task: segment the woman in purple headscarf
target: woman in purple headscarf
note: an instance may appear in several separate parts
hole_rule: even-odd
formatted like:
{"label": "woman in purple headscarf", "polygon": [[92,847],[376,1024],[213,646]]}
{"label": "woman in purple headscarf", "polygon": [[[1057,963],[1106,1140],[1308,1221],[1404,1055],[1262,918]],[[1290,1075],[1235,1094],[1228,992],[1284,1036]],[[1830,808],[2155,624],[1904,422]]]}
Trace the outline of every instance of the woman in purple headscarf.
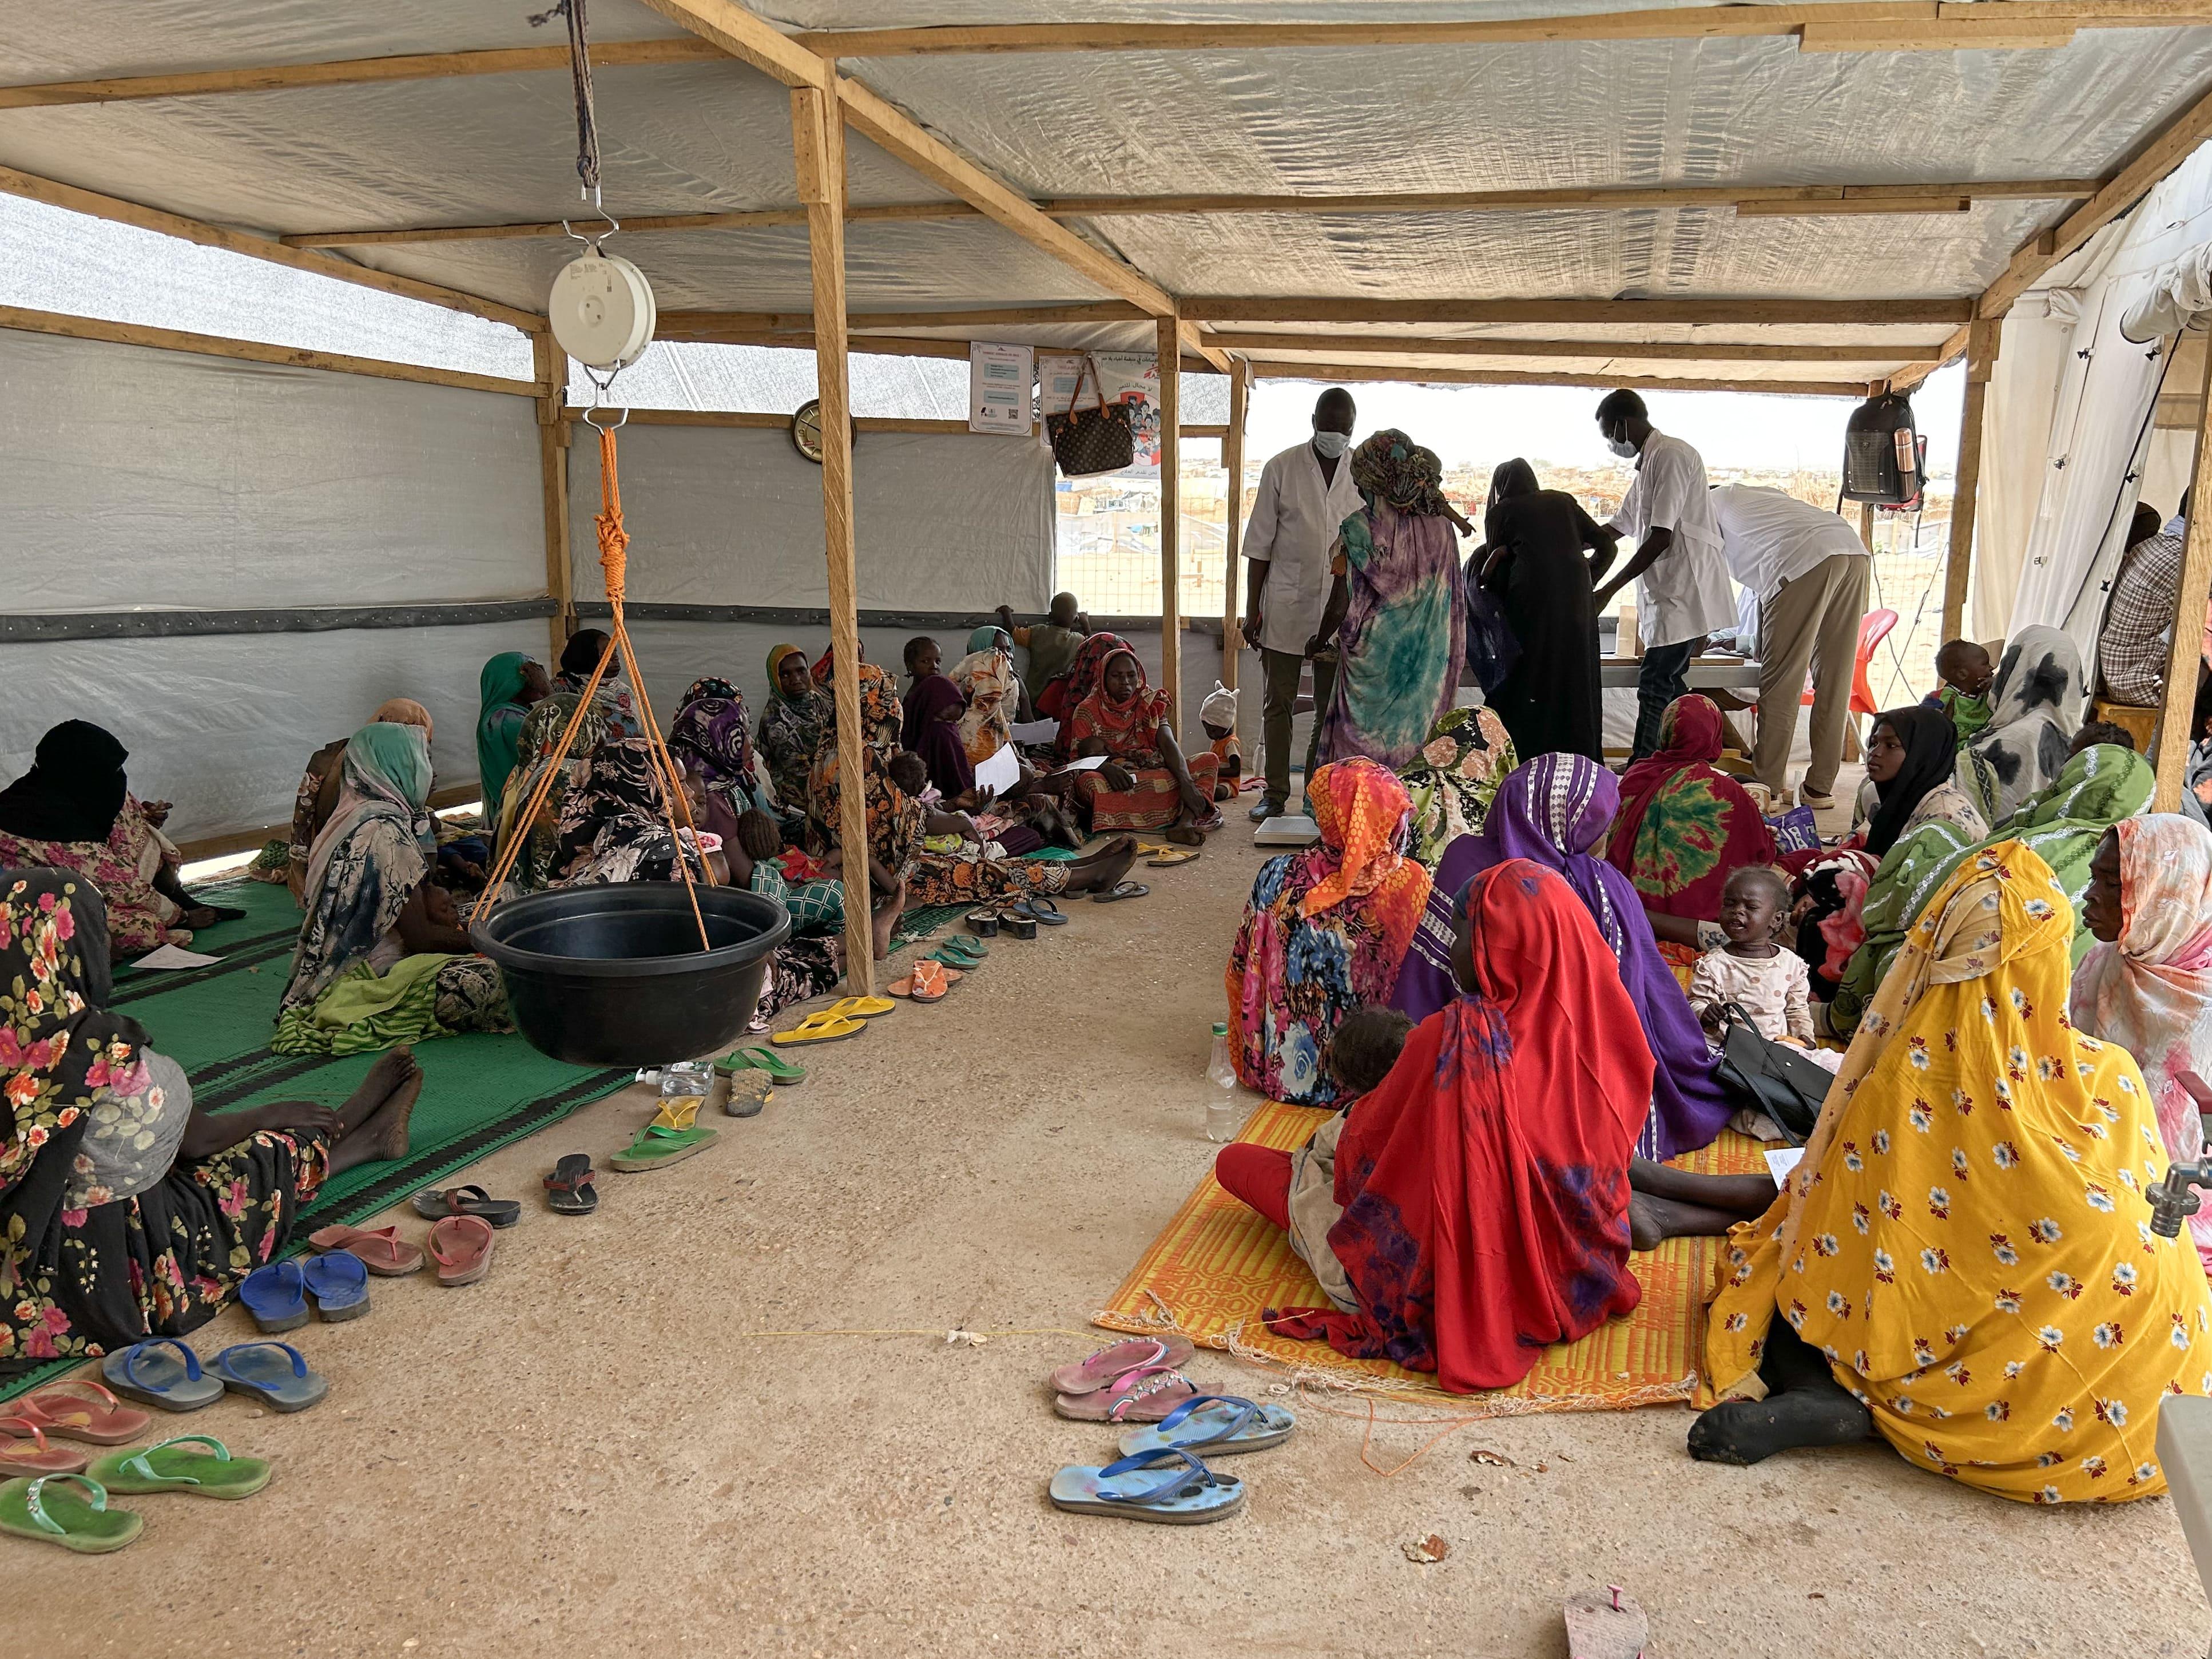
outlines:
{"label": "woman in purple headscarf", "polygon": [[670,752],[684,762],[687,770],[702,779],[707,792],[726,805],[732,818],[756,808],[778,817],[757,780],[749,712],[741,692],[727,679],[712,677],[694,682],[681,700],[666,741]]}
{"label": "woman in purple headscarf", "polygon": [[1560,872],[1581,899],[1613,954],[1656,1063],[1651,1112],[1636,1148],[1639,1156],[1661,1161],[1706,1146],[1724,1127],[1735,1104],[1723,1091],[1710,1047],[1680,986],[1662,957],[1634,884],[1591,850],[1601,841],[1619,806],[1618,783],[1611,773],[1580,755],[1550,753],[1533,758],[1502,783],[1480,830],[1452,842],[1438,864],[1432,891],[1400,973],[1390,1003],[1419,1022],[1457,996],[1450,967],[1453,897],[1472,876],[1510,859],[1528,859]]}

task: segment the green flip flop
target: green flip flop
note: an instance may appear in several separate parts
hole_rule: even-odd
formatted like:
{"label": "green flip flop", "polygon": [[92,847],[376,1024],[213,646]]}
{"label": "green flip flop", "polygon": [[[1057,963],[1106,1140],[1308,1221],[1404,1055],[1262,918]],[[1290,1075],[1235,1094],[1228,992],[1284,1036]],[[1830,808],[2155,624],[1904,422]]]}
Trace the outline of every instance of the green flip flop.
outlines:
{"label": "green flip flop", "polygon": [[979,938],[970,933],[956,933],[945,942],[948,948],[957,949],[979,959],[988,955],[988,946]]}
{"label": "green flip flop", "polygon": [[982,959],[950,944],[946,944],[927,954],[928,958],[964,971],[975,969],[980,966]]}
{"label": "green flip flop", "polygon": [[[13,1479],[0,1486],[0,1531],[58,1545],[77,1553],[104,1553],[121,1549],[136,1540],[143,1528],[143,1517],[132,1511],[109,1510],[106,1488],[86,1475],[57,1475],[32,1479]],[[89,1499],[58,1487],[64,1481],[82,1486]]]}
{"label": "green flip flop", "polygon": [[720,1139],[718,1130],[696,1127],[696,1119],[702,1098],[687,1099],[676,1108],[664,1103],[654,1118],[641,1129],[629,1146],[610,1160],[611,1168],[618,1172],[638,1172],[663,1167],[693,1155]]}
{"label": "green flip flop", "polygon": [[207,1435],[194,1434],[173,1437],[144,1448],[120,1449],[98,1460],[87,1474],[111,1492],[141,1494],[179,1491],[211,1498],[234,1500],[250,1497],[267,1486],[274,1471],[268,1461],[247,1456],[234,1456],[221,1441]]}
{"label": "green flip flop", "polygon": [[747,1070],[765,1072],[778,1086],[794,1086],[805,1079],[805,1067],[787,1060],[765,1046],[747,1046],[734,1050],[714,1062],[715,1070],[728,1078]]}

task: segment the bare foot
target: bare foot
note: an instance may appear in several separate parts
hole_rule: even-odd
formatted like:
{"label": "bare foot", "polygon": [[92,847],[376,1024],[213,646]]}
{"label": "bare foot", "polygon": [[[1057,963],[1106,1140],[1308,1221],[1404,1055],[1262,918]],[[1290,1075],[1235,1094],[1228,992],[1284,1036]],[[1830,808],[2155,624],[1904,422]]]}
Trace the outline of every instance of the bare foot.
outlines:
{"label": "bare foot", "polygon": [[1093,856],[1094,861],[1084,884],[1085,890],[1108,890],[1120,882],[1135,861],[1138,843],[1134,836],[1124,835],[1117,837]]}
{"label": "bare foot", "polygon": [[873,957],[876,961],[886,960],[890,953],[891,939],[898,919],[905,905],[906,884],[902,881],[896,890],[881,902],[871,914],[872,943]]}
{"label": "bare foot", "polygon": [[1741,1218],[1728,1212],[1705,1206],[1657,1197],[1643,1192],[1632,1192],[1629,1212],[1632,1249],[1650,1250],[1668,1237],[1680,1236],[1724,1236]]}
{"label": "bare foot", "polygon": [[331,1170],[334,1174],[365,1163],[403,1159],[409,1151],[411,1114],[423,1083],[422,1070],[409,1051],[402,1049],[383,1059],[398,1058],[403,1061],[400,1074],[383,1102],[358,1128],[343,1137],[331,1152]]}
{"label": "bare foot", "polygon": [[1178,823],[1169,827],[1162,832],[1164,839],[1176,844],[1187,846],[1202,846],[1205,837],[1200,830],[1187,823]]}
{"label": "bare foot", "polygon": [[347,1132],[357,1130],[389,1101],[392,1095],[410,1078],[419,1080],[422,1072],[409,1047],[402,1046],[380,1056],[355,1091],[339,1109],[340,1121]]}

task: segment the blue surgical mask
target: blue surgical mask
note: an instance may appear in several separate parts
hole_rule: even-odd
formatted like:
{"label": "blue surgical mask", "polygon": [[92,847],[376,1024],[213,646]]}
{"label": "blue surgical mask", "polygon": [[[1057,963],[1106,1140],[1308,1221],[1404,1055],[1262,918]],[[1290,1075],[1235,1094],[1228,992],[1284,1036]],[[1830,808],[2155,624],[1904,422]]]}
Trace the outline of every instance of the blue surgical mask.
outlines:
{"label": "blue surgical mask", "polygon": [[1317,430],[1313,434],[1312,442],[1316,452],[1323,458],[1334,459],[1342,456],[1350,446],[1350,434],[1333,431]]}

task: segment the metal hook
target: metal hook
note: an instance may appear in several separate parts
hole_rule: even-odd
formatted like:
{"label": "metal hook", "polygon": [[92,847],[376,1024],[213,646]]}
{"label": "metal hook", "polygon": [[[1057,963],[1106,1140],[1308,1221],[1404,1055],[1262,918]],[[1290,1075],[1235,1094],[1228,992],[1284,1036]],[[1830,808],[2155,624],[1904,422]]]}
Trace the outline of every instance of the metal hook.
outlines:
{"label": "metal hook", "polygon": [[621,408],[621,418],[609,426],[592,418],[604,406],[595,404],[583,412],[580,418],[587,424],[600,431],[617,430],[626,424],[630,412],[627,405]]}
{"label": "metal hook", "polygon": [[594,211],[606,222],[607,229],[588,235],[574,230],[570,221],[565,216],[561,222],[564,233],[568,237],[585,243],[596,253],[604,237],[619,232],[621,228],[618,222],[594,201]]}

